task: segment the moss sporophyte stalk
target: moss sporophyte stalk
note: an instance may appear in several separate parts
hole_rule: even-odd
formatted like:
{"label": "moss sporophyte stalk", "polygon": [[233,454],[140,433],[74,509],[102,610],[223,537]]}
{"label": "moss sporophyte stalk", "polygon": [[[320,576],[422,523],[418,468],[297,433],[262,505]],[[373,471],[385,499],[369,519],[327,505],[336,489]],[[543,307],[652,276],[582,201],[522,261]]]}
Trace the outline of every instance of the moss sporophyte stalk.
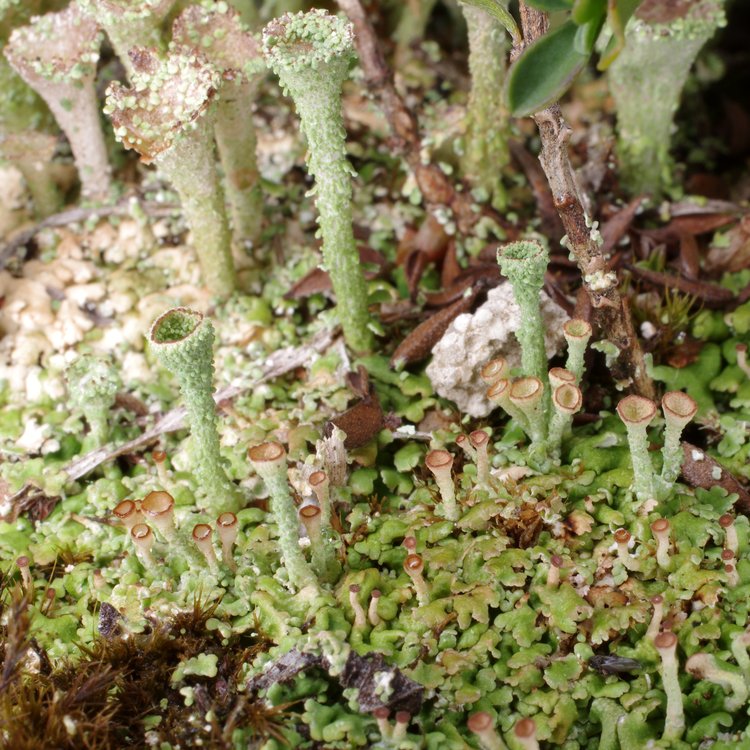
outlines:
{"label": "moss sporophyte stalk", "polygon": [[373,340],[369,325],[367,290],[354,237],[352,222],[352,168],[346,157],[345,143],[346,139],[342,113],[341,91],[354,55],[352,26],[342,19],[327,14],[322,10],[314,10],[307,13],[289,14],[276,19],[266,26],[263,33],[263,48],[268,64],[279,77],[284,88],[294,101],[308,146],[308,168],[315,181],[315,191],[322,242],[323,266],[330,276],[337,302],[338,313],[347,343],[355,351],[362,352],[370,350]]}

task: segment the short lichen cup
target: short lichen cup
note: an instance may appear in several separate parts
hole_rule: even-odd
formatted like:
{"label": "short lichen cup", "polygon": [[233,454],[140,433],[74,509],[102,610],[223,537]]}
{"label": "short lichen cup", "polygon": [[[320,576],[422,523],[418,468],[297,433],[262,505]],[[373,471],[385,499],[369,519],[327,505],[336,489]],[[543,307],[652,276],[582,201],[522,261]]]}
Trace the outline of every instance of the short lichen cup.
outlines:
{"label": "short lichen cup", "polygon": [[240,509],[241,497],[239,491],[227,477],[221,457],[215,404],[213,396],[213,354],[214,330],[210,322],[200,312],[179,306],[168,311],[155,320],[151,328],[148,339],[149,347],[161,364],[175,376],[179,383],[191,431],[194,472],[204,495],[202,507],[213,514],[221,512],[235,512]]}
{"label": "short lichen cup", "polygon": [[259,85],[266,68],[259,41],[241,22],[239,13],[232,8],[217,4],[211,7],[192,5],[183,11],[173,25],[172,44],[205,56],[222,74],[222,82],[217,102],[214,123],[215,137],[224,174],[224,189],[230,209],[233,236],[238,246],[257,243],[262,225],[263,211],[263,199],[256,155],[256,135],[253,123],[253,110]]}
{"label": "short lichen cup", "polygon": [[538,242],[530,240],[513,242],[498,249],[497,258],[502,274],[508,278],[513,289],[514,298],[521,311],[521,320],[519,330],[515,333],[521,345],[522,361],[522,368],[525,375],[538,378],[543,381],[546,379],[548,366],[544,338],[544,328],[540,304],[540,294],[544,281],[544,276],[549,260],[548,251]]}
{"label": "short lichen cup", "polygon": [[641,502],[654,498],[655,494],[653,468],[648,451],[647,428],[656,414],[656,405],[649,399],[635,395],[624,397],[617,405],[617,412],[626,427],[634,474],[634,489],[637,497]]}
{"label": "short lichen cup", "polygon": [[174,47],[165,58],[152,49],[138,48],[130,52],[133,65],[131,88],[114,81],[108,88],[105,111],[111,118],[116,138],[127,148],[135,150],[143,163],[155,163],[179,193],[184,215],[192,234],[192,242],[199,259],[204,282],[211,293],[221,298],[229,297],[236,286],[229,228],[215,157],[212,102],[221,84],[221,75],[206,59],[189,50]]}
{"label": "short lichen cup", "polygon": [[74,1],[65,10],[34,18],[29,26],[16,29],[12,34],[4,51],[8,61],[21,78],[44,99],[69,141],[81,180],[83,197],[100,202],[108,197],[111,184],[111,172],[100,117],[100,110],[95,87],[96,69],[102,37],[96,24],[82,14]]}
{"label": "short lichen cup", "polygon": [[676,480],[680,473],[683,453],[680,443],[680,439],[683,429],[695,416],[698,410],[698,404],[692,397],[685,393],[678,391],[664,393],[662,400],[662,408],[666,426],[664,435],[663,462],[661,477],[664,482],[671,484]]}
{"label": "short lichen cup", "polygon": [[566,364],[566,369],[572,373],[576,380],[576,384],[580,383],[581,378],[584,370],[584,358],[587,346],[592,334],[592,327],[586,320],[576,318],[567,321],[563,326],[563,332],[568,348],[568,354]]}
{"label": "short lichen cup", "polygon": [[315,182],[316,203],[322,240],[323,263],[330,276],[337,303],[338,314],[347,344],[355,351],[362,352],[371,349],[372,339],[366,287],[353,232],[351,166],[346,158],[345,147],[346,134],[343,123],[341,91],[354,55],[353,30],[351,24],[341,18],[327,14],[324,10],[315,9],[305,13],[287,14],[270,22],[263,31],[263,48],[268,64],[279,77],[284,88],[294,101],[308,145],[307,164]]}
{"label": "short lichen cup", "polygon": [[511,403],[524,414],[529,427],[527,431],[533,443],[538,444],[542,443],[546,437],[546,431],[544,407],[544,385],[538,377],[524,377],[513,382],[510,389],[509,398]]}
{"label": "short lichen cup", "polygon": [[567,381],[552,389],[552,413],[549,421],[548,436],[548,444],[551,450],[555,455],[559,455],[563,438],[570,429],[573,417],[582,408],[583,400],[581,389]]}
{"label": "short lichen cup", "polygon": [[269,492],[271,512],[277,525],[282,559],[291,583],[297,588],[316,583],[315,575],[302,553],[299,543],[299,519],[289,487],[287,472],[287,455],[283,446],[275,442],[267,442],[251,447],[248,451],[248,457],[257,473],[263,480]]}

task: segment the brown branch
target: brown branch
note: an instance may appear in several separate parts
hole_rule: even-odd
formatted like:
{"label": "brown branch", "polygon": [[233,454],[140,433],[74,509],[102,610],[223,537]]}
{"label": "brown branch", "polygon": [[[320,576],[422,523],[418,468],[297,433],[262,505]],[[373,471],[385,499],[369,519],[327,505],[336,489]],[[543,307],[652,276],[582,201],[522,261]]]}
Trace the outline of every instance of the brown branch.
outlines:
{"label": "brown branch", "polygon": [[[592,230],[581,199],[579,187],[571,165],[567,145],[571,131],[562,116],[559,105],[555,104],[533,115],[539,131],[541,143],[540,162],[550,185],[555,205],[567,235],[567,245],[574,255],[583,278],[583,283],[595,313],[595,321],[608,339],[618,347],[619,355],[612,370],[615,378],[627,380],[637,393],[652,399],[655,392],[652,380],[648,377],[639,342],[633,328],[628,308],[619,292],[616,274],[608,270],[607,260],[601,248],[601,240]],[[525,47],[537,40],[546,33],[548,26],[547,15],[520,2],[520,11],[524,41],[513,49],[512,58],[516,60]]]}
{"label": "brown branch", "polygon": [[354,26],[356,44],[367,87],[380,106],[389,124],[394,141],[394,150],[404,157],[430,210],[445,206],[451,209],[456,218],[458,229],[467,234],[482,216],[490,215],[501,227],[512,229],[507,221],[491,209],[485,209],[484,213],[476,211],[468,194],[456,191],[452,182],[443,170],[435,163],[423,163],[419,124],[416,116],[407,106],[395,86],[392,72],[385,59],[375,32],[359,0],[337,0],[338,4]]}

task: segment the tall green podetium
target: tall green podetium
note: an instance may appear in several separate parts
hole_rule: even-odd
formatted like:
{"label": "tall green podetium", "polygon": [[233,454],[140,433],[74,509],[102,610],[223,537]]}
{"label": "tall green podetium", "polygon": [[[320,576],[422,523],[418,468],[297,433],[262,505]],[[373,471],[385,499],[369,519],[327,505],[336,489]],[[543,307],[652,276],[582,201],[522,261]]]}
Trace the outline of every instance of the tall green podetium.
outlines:
{"label": "tall green podetium", "polygon": [[547,250],[538,242],[532,240],[512,242],[499,249],[497,257],[501,272],[506,276],[512,285],[514,298],[521,311],[520,327],[516,334],[521,346],[522,356],[522,367],[524,374],[546,381],[548,364],[544,339],[544,328],[540,304],[540,296],[549,259]]}
{"label": "tall green podetium", "polygon": [[625,47],[609,70],[610,89],[616,103],[618,136],[617,149],[623,180],[633,194],[647,193],[657,199],[672,183],[672,165],[669,150],[673,121],[689,71],[702,47],[726,21],[723,9],[723,0],[700,0],[696,2],[666,3],[661,0],[645,0],[627,26]]}
{"label": "tall green podetium", "polygon": [[510,119],[504,104],[503,88],[506,74],[506,60],[509,47],[507,34],[501,24],[480,8],[463,5],[462,10],[467,23],[469,47],[469,67],[471,75],[471,86],[466,115],[467,126],[462,161],[464,171],[472,180],[474,185],[487,191],[498,208],[504,207],[506,199],[500,175],[510,160],[508,141],[510,133]]}
{"label": "tall green podetium", "polygon": [[324,266],[330,275],[337,302],[337,308],[347,344],[356,352],[369,351],[372,341],[366,289],[352,228],[351,183],[352,169],[345,155],[345,134],[340,93],[354,53],[352,26],[344,20],[327,14],[322,10],[313,10],[307,13],[287,14],[269,23],[263,31],[264,53],[270,66],[279,77],[284,88],[294,101],[301,120],[301,128],[308,142],[308,167],[315,180]]}
{"label": "tall green podetium", "polygon": [[175,375],[179,383],[191,432],[195,474],[205,495],[203,509],[214,514],[230,511],[235,512],[240,509],[241,497],[239,491],[228,478],[224,469],[220,452],[220,445],[216,422],[216,410],[213,394],[213,345],[215,333],[212,324],[199,312],[183,307],[168,310],[153,323],[149,335],[149,347],[163,366]]}
{"label": "tall green podetium", "polygon": [[220,73],[202,57],[188,50],[176,47],[164,58],[154,49],[131,49],[132,89],[114,81],[108,89],[105,111],[112,119],[116,137],[128,148],[136,150],[144,163],[154,162],[178,192],[185,218],[193,236],[193,244],[200,260],[203,279],[211,293],[222,298],[229,297],[236,286],[228,221],[215,160],[212,101],[221,83]]}

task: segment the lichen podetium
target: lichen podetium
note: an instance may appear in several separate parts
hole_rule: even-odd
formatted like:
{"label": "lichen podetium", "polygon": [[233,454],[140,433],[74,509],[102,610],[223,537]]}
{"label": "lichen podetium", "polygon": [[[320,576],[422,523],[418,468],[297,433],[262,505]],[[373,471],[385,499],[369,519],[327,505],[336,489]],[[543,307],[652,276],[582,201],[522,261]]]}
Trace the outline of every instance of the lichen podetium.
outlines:
{"label": "lichen podetium", "polygon": [[346,135],[343,122],[341,92],[354,52],[352,26],[341,19],[331,16],[319,9],[307,13],[289,14],[273,21],[265,27],[263,36],[264,52],[269,65],[279,77],[286,92],[293,98],[309,148],[307,159],[309,169],[315,180],[316,202],[319,218],[324,266],[330,275],[337,302],[337,308],[347,344],[358,353],[371,349],[373,338],[369,326],[370,319],[367,302],[367,290],[360,263],[352,227],[352,168],[346,158],[345,145]]}
{"label": "lichen podetium", "polygon": [[195,474],[204,493],[203,507],[213,513],[234,512],[240,508],[241,494],[228,478],[224,469],[220,451],[220,445],[216,422],[216,410],[213,394],[213,355],[214,329],[210,321],[199,312],[185,308],[173,308],[162,315],[154,322],[149,335],[149,346],[161,363],[178,378],[191,430]]}

